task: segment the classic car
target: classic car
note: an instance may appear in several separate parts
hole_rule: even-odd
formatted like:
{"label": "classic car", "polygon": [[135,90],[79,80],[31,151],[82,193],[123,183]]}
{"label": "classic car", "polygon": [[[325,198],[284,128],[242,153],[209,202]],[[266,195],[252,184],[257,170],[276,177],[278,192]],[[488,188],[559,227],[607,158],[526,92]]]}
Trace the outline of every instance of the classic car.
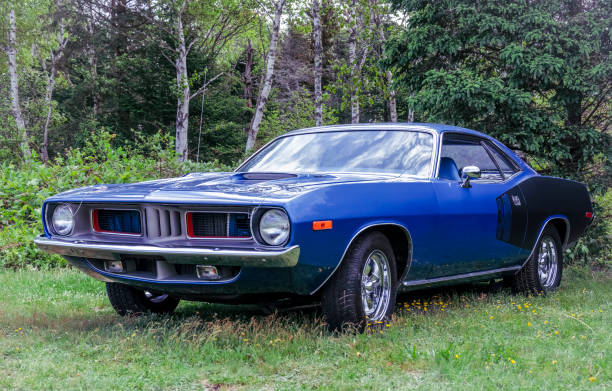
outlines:
{"label": "classic car", "polygon": [[533,293],[552,291],[561,284],[563,249],[578,238],[593,219],[592,201],[583,183],[540,175],[507,147],[483,133],[458,127],[436,124],[393,124],[327,126],[291,131],[271,141],[232,172],[191,173],[182,177],[131,184],[98,185],[64,192],[45,200],[42,210],[44,233],[34,241],[41,249],[63,255],[70,264],[105,283],[110,302],[119,315],[173,312],[180,299],[232,303],[267,303],[289,299],[319,301],[330,328],[337,329],[349,324],[379,323],[392,315],[398,291],[470,281],[505,279],[518,291]]}

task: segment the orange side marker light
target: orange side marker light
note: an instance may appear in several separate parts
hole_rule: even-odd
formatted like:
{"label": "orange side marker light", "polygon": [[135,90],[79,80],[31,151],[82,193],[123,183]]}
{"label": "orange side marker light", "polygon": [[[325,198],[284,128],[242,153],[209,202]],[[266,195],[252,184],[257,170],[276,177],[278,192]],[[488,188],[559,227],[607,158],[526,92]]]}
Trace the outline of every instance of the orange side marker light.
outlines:
{"label": "orange side marker light", "polygon": [[332,220],[326,220],[324,221],[313,221],[313,223],[312,227],[314,231],[321,230],[325,230],[332,229]]}

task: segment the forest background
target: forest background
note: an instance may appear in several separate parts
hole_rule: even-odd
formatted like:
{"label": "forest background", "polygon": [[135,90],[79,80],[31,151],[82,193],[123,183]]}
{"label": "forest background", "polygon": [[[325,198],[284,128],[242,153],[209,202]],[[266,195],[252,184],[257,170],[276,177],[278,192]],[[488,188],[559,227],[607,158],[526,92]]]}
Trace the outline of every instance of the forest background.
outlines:
{"label": "forest background", "polygon": [[608,1],[513,1],[323,0],[24,0],[1,0],[0,5],[0,267],[19,268],[30,264],[41,268],[65,264],[60,257],[41,253],[30,241],[40,230],[40,205],[46,196],[74,187],[98,183],[127,182],[171,176],[198,170],[230,170],[252,151],[284,132],[308,126],[364,122],[437,122],[477,129],[501,140],[541,173],[585,181],[595,202],[595,221],[587,235],[566,253],[569,262],[609,267],[612,257],[611,123],[612,69],[612,3]]}

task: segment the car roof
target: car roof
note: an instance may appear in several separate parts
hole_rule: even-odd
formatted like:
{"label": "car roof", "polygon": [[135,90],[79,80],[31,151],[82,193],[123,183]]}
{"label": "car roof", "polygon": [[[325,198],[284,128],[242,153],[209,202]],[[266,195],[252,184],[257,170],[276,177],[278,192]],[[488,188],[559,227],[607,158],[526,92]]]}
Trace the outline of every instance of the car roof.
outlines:
{"label": "car roof", "polygon": [[486,138],[492,138],[484,133],[469,129],[451,125],[428,123],[397,122],[395,123],[379,123],[353,124],[333,125],[307,128],[295,130],[286,133],[283,135],[292,135],[306,133],[328,132],[348,130],[411,130],[416,131],[421,130],[432,131],[437,133],[441,133],[447,131],[454,131]]}

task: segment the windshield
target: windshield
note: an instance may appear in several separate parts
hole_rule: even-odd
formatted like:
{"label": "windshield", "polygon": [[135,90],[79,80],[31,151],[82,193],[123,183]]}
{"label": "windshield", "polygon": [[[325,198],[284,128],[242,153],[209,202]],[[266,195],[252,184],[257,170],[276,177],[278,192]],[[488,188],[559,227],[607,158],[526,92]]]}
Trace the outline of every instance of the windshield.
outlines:
{"label": "windshield", "polygon": [[291,135],[280,138],[265,147],[239,168],[237,172],[275,172],[308,173],[327,172],[344,173],[353,172],[403,174],[420,177],[426,177],[430,175],[433,144],[433,136],[428,133],[416,131],[379,131],[373,130],[361,131],[353,130],[351,131],[338,131]]}

